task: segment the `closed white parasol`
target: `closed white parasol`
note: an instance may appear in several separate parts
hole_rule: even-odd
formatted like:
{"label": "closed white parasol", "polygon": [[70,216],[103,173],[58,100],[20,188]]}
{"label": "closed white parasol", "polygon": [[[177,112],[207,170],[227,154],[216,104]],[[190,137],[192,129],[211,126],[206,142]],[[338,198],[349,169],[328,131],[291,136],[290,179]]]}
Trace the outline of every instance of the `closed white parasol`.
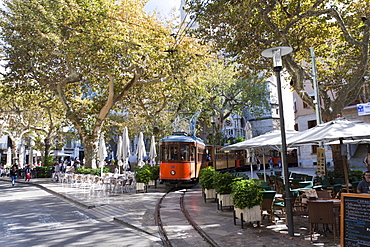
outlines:
{"label": "closed white parasol", "polygon": [[144,164],[144,157],[146,156],[146,152],[145,147],[143,134],[141,131],[139,134],[139,137],[137,149],[138,166],[138,167],[142,167]]}
{"label": "closed white parasol", "polygon": [[123,147],[122,149],[123,144],[123,140],[122,136],[120,136],[118,137],[117,150],[117,157],[119,170],[119,174],[120,174],[120,170],[123,164],[122,159],[122,155]]}
{"label": "closed white parasol", "polygon": [[101,169],[101,176],[103,175],[103,171],[105,160],[105,159],[107,156],[106,146],[105,143],[104,136],[102,133],[100,139],[99,144],[98,155],[99,161],[99,165]]}
{"label": "closed white parasol", "polygon": [[153,166],[156,164],[155,159],[157,156],[156,148],[155,143],[155,137],[153,136],[152,135],[151,142],[149,157],[151,162],[152,167]]}
{"label": "closed white parasol", "polygon": [[130,155],[130,142],[128,134],[128,130],[126,126],[124,129],[122,141],[122,151],[123,167],[125,171],[128,169],[128,162]]}

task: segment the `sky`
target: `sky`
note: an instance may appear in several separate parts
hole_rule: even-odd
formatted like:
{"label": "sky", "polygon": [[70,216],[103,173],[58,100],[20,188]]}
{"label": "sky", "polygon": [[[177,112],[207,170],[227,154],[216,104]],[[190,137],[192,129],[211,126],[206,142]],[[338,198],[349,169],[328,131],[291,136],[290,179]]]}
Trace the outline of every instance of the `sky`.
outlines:
{"label": "sky", "polygon": [[171,11],[174,7],[176,10],[176,11],[178,10],[180,6],[181,0],[151,0],[146,4],[145,8],[146,10],[151,11],[156,10],[160,12],[163,16],[167,16]]}

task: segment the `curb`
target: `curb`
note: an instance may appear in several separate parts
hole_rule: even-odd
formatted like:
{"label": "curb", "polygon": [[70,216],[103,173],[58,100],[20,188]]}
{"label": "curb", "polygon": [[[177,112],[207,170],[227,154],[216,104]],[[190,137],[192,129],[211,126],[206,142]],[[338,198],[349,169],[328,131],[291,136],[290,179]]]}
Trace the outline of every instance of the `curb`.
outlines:
{"label": "curb", "polygon": [[128,227],[142,232],[149,235],[156,237],[158,237],[158,235],[156,235],[153,233],[151,233],[143,229],[133,225],[119,218],[115,217],[113,217],[113,221],[114,221],[122,225],[124,225]]}

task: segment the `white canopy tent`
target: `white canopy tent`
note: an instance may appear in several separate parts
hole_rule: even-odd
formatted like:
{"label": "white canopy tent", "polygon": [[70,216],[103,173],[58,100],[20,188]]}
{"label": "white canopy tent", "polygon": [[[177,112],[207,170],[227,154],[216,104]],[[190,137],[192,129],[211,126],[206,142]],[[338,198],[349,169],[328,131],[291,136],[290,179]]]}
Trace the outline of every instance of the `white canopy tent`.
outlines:
{"label": "white canopy tent", "polygon": [[[234,144],[224,147],[220,149],[221,151],[230,150],[242,150],[250,148],[259,148],[263,155],[263,161],[262,161],[264,169],[264,178],[266,182],[265,158],[266,149],[275,149],[281,152],[281,147],[282,143],[281,138],[281,134],[280,130],[275,130],[270,132],[269,132],[259,136],[249,139],[245,141]],[[300,132],[292,130],[286,130],[286,138],[289,138],[294,136],[300,133]],[[287,144],[288,148],[289,147],[293,146]],[[285,174],[282,175],[285,176]]]}
{"label": "white canopy tent", "polygon": [[[281,151],[281,134],[280,130],[275,130],[265,134],[234,144],[224,147],[220,149],[221,151],[230,150],[241,150],[249,148],[271,147],[269,148],[274,149]],[[286,135],[287,139],[296,135],[301,132],[290,130],[286,130]],[[294,145],[289,145],[287,141],[287,146],[290,147]]]}

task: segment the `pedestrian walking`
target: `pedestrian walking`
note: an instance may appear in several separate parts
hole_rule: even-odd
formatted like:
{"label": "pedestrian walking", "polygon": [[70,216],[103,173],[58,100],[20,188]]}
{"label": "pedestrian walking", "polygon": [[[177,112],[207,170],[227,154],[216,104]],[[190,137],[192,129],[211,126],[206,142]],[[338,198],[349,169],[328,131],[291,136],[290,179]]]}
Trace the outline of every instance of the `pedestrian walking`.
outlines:
{"label": "pedestrian walking", "polygon": [[271,174],[273,174],[274,169],[273,168],[273,164],[274,166],[272,156],[269,160],[269,165]]}
{"label": "pedestrian walking", "polygon": [[256,158],[256,162],[257,170],[260,171],[261,169],[261,163],[258,156]]}
{"label": "pedestrian walking", "polygon": [[364,160],[363,162],[365,163],[367,171],[370,171],[370,153],[367,153],[367,155]]}
{"label": "pedestrian walking", "polygon": [[29,165],[27,165],[24,170],[25,170],[25,182],[30,182],[31,176],[31,170]]}
{"label": "pedestrian walking", "polygon": [[60,171],[60,164],[57,162],[55,162],[55,166],[53,168],[52,181],[56,181],[57,182],[59,181]]}
{"label": "pedestrian walking", "polygon": [[17,176],[18,172],[17,166],[15,165],[13,165],[10,171],[10,174],[12,182],[12,186],[15,186]]}

